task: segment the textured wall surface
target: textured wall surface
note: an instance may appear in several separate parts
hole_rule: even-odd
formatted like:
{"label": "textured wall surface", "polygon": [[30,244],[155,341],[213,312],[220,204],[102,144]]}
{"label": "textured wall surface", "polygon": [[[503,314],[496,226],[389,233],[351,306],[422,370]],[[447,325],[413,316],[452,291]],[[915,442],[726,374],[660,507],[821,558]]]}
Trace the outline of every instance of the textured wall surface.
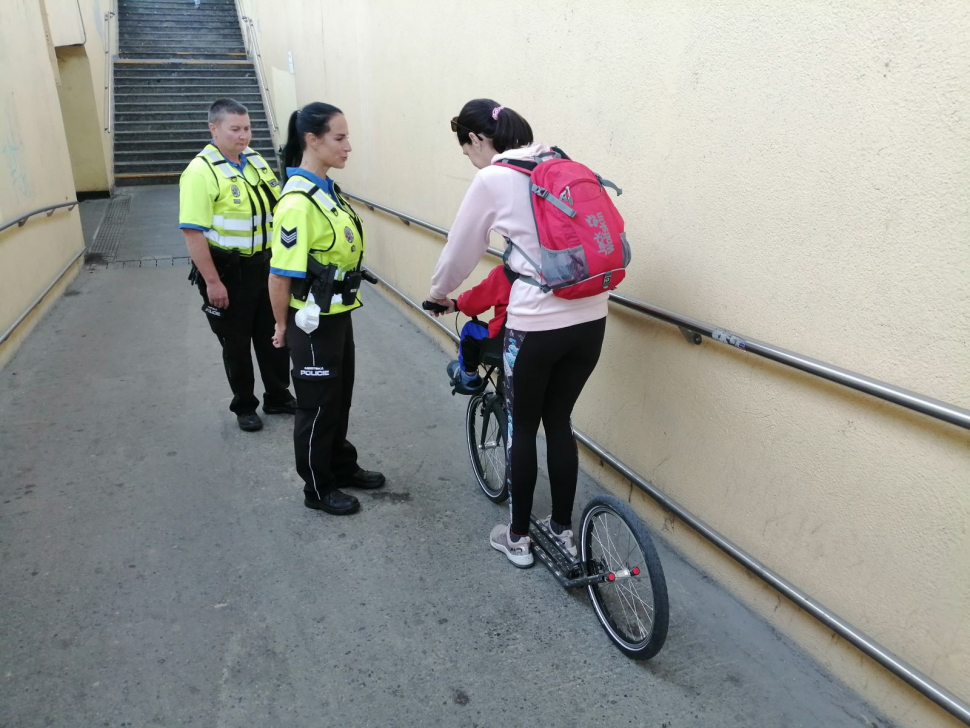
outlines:
{"label": "textured wall surface", "polygon": [[[490,96],[526,115],[540,139],[557,144],[625,188],[619,203],[636,256],[623,293],[970,409],[970,42],[970,4],[963,2],[699,2],[532,3],[498,0],[487,7],[429,2],[298,2],[244,1],[256,20],[271,79],[293,78],[280,93],[337,104],[347,112],[355,151],[336,179],[357,193],[447,228],[474,173],[448,129],[448,121],[470,97]],[[853,624],[952,690],[970,700],[970,438],[966,432],[713,343],[690,347],[675,328],[613,309],[604,357],[576,411],[576,424],[707,522]],[[635,498],[647,518],[696,561],[796,639],[828,667],[905,725],[951,724],[942,712],[822,628],[646,501]],[[373,266],[416,300],[424,296],[442,241],[382,215],[368,215]]]}
{"label": "textured wall surface", "polygon": [[[35,0],[11,0],[0,5],[0,225],[33,209],[74,199],[75,195],[70,162],[53,70],[49,61],[40,6]],[[14,227],[0,233],[0,332],[5,331],[61,271],[83,246],[78,211],[59,210],[50,217],[33,218],[22,228]],[[16,341],[10,341],[0,349],[0,364],[8,357]]]}

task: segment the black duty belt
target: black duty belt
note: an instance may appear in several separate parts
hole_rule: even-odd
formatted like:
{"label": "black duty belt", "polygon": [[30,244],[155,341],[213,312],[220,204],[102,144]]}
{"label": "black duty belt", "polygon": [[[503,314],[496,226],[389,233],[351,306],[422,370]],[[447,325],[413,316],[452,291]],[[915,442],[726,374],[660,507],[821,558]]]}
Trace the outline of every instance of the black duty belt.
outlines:
{"label": "black duty belt", "polygon": [[243,255],[237,251],[228,251],[210,246],[210,253],[214,261],[217,265],[224,264],[245,267],[257,265],[264,265],[269,262],[271,255],[269,251],[262,251],[249,255]]}

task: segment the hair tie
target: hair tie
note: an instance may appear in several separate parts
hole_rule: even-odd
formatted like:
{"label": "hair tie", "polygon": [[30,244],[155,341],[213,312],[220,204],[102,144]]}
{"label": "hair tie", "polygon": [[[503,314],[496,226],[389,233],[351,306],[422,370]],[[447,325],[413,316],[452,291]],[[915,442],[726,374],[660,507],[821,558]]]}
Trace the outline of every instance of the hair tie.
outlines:
{"label": "hair tie", "polygon": [[500,113],[505,107],[503,106],[496,106],[492,111],[492,119],[497,121]]}

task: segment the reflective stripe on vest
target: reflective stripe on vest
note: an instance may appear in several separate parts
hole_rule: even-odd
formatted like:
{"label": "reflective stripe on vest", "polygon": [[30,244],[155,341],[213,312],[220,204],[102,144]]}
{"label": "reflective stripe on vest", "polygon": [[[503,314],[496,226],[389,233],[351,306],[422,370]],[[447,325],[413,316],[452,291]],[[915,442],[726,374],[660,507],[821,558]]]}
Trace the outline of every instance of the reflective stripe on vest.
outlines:
{"label": "reflective stripe on vest", "polygon": [[290,192],[301,192],[311,197],[317,205],[331,212],[336,211],[336,206],[332,199],[321,189],[307,178],[295,175],[289,178],[284,187],[282,194],[286,194]]}
{"label": "reflective stripe on vest", "polygon": [[[255,216],[248,220],[227,219],[221,215],[214,215],[212,221],[213,227],[218,227],[226,231],[237,231],[251,232],[261,223],[261,216]],[[267,223],[273,223],[273,217],[271,214],[267,216]]]}
{"label": "reflective stripe on vest", "polygon": [[[204,232],[205,238],[219,247],[230,249],[248,250],[252,247],[260,247],[264,244],[264,237],[262,233],[256,233],[255,236],[246,235],[245,237],[222,234],[213,229]],[[271,240],[265,240],[268,245]]]}

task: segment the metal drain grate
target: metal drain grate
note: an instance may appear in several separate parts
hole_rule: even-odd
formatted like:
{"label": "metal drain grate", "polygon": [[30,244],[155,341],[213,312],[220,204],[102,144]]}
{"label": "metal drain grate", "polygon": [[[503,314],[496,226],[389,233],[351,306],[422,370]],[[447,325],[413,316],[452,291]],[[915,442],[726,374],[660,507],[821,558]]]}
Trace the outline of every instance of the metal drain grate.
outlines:
{"label": "metal drain grate", "polygon": [[117,255],[126,227],[128,215],[132,199],[130,195],[116,195],[111,200],[104,218],[95,235],[91,247],[85,252],[85,262],[91,264],[103,264],[112,263]]}
{"label": "metal drain grate", "polygon": [[93,261],[88,263],[89,267],[95,267],[107,269],[138,268],[162,268],[183,266],[187,266],[191,264],[191,258],[187,256],[151,256],[133,260]]}

